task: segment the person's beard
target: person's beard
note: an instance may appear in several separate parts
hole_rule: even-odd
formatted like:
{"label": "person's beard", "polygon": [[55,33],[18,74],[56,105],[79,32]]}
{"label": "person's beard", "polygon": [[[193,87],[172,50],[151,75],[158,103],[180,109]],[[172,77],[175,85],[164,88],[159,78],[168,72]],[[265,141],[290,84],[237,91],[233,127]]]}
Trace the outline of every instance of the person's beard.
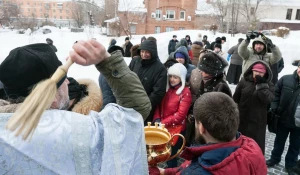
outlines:
{"label": "person's beard", "polygon": [[206,142],[204,138],[199,132],[198,127],[196,127],[196,129],[195,133],[196,131],[195,136],[195,143],[198,144],[203,145],[201,144],[206,144]]}
{"label": "person's beard", "polygon": [[59,105],[59,109],[62,110],[67,110],[69,106],[70,100],[69,101],[69,96],[63,95],[65,94],[61,91],[59,91],[59,96],[60,94],[61,98]]}

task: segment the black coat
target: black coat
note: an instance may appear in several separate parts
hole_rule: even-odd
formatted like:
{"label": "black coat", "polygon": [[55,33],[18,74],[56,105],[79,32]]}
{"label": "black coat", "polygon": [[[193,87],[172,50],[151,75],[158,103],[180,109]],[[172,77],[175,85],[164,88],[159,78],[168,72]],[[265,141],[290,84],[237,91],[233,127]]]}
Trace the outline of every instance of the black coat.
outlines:
{"label": "black coat", "polygon": [[[133,58],[129,66],[130,70],[131,70],[137,74],[150,100],[152,105],[152,111],[151,111],[149,116],[146,120],[145,123],[150,120],[152,123],[153,115],[154,111],[157,105],[159,105],[164,96],[166,92],[167,78],[167,71],[163,64],[162,64],[158,58],[157,49],[155,42],[147,40],[142,43],[138,50],[138,55],[134,60]],[[151,52],[151,59],[147,60],[143,60],[140,56],[140,50],[147,50]]]}
{"label": "black coat", "polygon": [[132,46],[133,46],[131,42],[129,41],[127,45],[125,44],[124,58],[125,57],[131,57],[131,53],[130,50]]}
{"label": "black coat", "polygon": [[[255,61],[246,71],[243,77],[238,84],[236,88],[235,92],[233,96],[234,101],[238,104],[240,115],[240,120],[239,131],[244,135],[249,137],[253,139],[257,142],[261,149],[264,154],[265,147],[265,139],[267,120],[267,110],[268,106],[274,98],[274,86],[271,81],[272,77],[272,73],[268,65],[261,61]],[[252,69],[253,65],[258,62],[263,63],[267,68],[267,73],[264,77],[267,79],[267,83],[256,84],[253,78]]]}
{"label": "black coat", "polygon": [[178,40],[173,40],[173,39],[169,41],[168,49],[168,53],[170,56],[170,53],[174,52],[176,50],[175,47],[178,42]]}
{"label": "black coat", "polygon": [[282,70],[284,67],[284,61],[282,57],[280,60],[280,61],[277,62],[277,63],[270,66],[272,71],[273,75],[272,81],[275,86],[278,81],[278,75]]}
{"label": "black coat", "polygon": [[299,95],[296,96],[295,92],[299,94],[300,85],[299,78],[296,70],[293,74],[287,75],[284,76],[280,78],[276,85],[275,92],[275,97],[271,104],[271,108],[275,110],[278,115],[280,116],[279,121],[279,122],[287,127],[296,128],[295,123],[295,117],[294,119],[295,111],[297,106],[300,101],[300,99]]}

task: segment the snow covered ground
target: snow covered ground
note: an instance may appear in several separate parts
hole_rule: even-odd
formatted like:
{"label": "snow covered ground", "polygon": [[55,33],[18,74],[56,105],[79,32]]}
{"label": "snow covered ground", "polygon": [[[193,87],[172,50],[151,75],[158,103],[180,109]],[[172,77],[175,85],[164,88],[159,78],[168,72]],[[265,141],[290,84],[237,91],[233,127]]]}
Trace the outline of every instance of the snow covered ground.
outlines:
{"label": "snow covered ground", "polygon": [[[71,33],[69,29],[65,28],[60,29],[53,27],[45,27],[50,29],[53,32],[48,34],[43,34],[41,29],[30,35],[26,34],[17,34],[17,32],[6,29],[0,29],[0,63],[2,62],[12,49],[21,46],[34,43],[45,43],[47,38],[51,38],[58,50],[57,55],[60,60],[64,63],[67,56],[72,47],[73,43],[78,40],[85,40],[95,38],[106,47],[107,47],[111,38],[101,34],[100,29],[90,29],[86,28],[84,33]],[[157,34],[145,35],[134,35],[131,41],[133,45],[140,43],[141,37],[145,36],[147,37],[152,36],[157,38],[157,45],[159,57],[163,63],[168,58],[168,54],[167,50],[169,41],[175,33],[178,40],[185,37],[185,35],[190,35],[193,42],[200,32],[202,35],[207,35],[210,42],[214,41],[216,37],[226,36],[229,48],[237,43],[238,38],[245,38],[245,34],[238,34],[234,37],[232,37],[228,34],[218,33],[214,36],[211,31],[191,30],[185,30],[181,31],[176,31]],[[291,31],[289,36],[285,39],[272,36],[270,37],[275,45],[279,46],[285,62],[285,67],[279,76],[292,73],[297,68],[291,64],[293,60],[300,59],[300,52],[299,45],[300,31]],[[70,69],[68,75],[77,79],[82,78],[89,78],[97,81],[99,74],[94,66],[87,66],[85,67],[77,65],[73,65]],[[121,45],[124,43],[125,35],[115,39],[117,40],[117,45]],[[129,63],[131,59],[127,58],[125,62]]]}

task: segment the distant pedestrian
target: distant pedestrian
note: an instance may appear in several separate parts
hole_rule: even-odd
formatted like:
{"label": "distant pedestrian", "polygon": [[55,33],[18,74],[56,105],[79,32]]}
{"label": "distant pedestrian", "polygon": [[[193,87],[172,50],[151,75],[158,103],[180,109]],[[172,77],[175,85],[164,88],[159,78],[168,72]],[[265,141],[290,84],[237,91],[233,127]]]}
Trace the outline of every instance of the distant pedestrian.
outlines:
{"label": "distant pedestrian", "polygon": [[204,44],[204,48],[206,49],[210,49],[211,46],[210,45],[209,41],[206,39],[208,39],[207,35],[204,35],[202,41]]}
{"label": "distant pedestrian", "polygon": [[178,42],[176,34],[175,36],[174,34],[172,40],[169,41],[168,49],[168,53],[169,55],[176,50],[175,47]]}
{"label": "distant pedestrian", "polygon": [[192,42],[190,38],[190,35],[186,35],[185,39],[186,39],[187,42],[189,47],[192,45]]}
{"label": "distant pedestrian", "polygon": [[127,37],[125,38],[125,42],[123,46],[124,53],[124,57],[131,57],[131,53],[130,50],[133,45],[132,44],[130,41],[130,39],[131,38]]}

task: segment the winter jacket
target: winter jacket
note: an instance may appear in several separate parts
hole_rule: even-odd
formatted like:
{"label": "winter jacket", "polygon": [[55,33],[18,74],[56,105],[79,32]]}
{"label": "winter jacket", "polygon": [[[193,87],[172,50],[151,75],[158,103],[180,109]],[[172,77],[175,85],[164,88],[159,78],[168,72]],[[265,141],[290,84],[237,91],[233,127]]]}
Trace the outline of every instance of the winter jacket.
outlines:
{"label": "winter jacket", "polygon": [[175,58],[175,52],[182,46],[183,46],[187,49],[188,57],[189,55],[188,63],[191,64],[192,62],[191,63],[191,58],[193,58],[193,56],[191,48],[189,47],[187,42],[185,38],[183,38],[178,42],[177,43],[175,47],[175,51],[170,53],[168,59],[172,59]]}
{"label": "winter jacket", "polygon": [[[270,48],[272,52],[273,53],[267,53],[267,46],[262,38],[257,38],[253,41],[252,45],[252,49],[250,50],[247,48],[250,42],[251,41],[245,40],[244,39],[240,45],[239,45],[238,49],[238,53],[242,58],[244,61],[243,60],[242,75],[244,74],[244,73],[253,63],[254,62],[258,60],[262,60],[269,64],[269,66],[274,64],[278,62],[281,59],[282,55],[278,47],[276,45],[274,48]],[[256,41],[258,41],[264,44],[264,50],[260,53],[256,53],[254,49],[254,45]]]}
{"label": "winter jacket", "polygon": [[180,167],[174,168],[169,168],[165,169],[165,175],[228,175],[267,175],[267,169],[264,156],[262,154],[260,149],[254,140],[238,133],[235,140],[230,142],[220,143],[211,143],[199,146],[189,147],[185,148],[180,156],[186,160]]}
{"label": "winter jacket", "polygon": [[[139,56],[134,59],[132,59],[129,66],[130,70],[136,73],[140,80],[151,102],[152,108],[151,112],[145,123],[148,121],[152,122],[154,111],[157,105],[159,105],[164,96],[166,92],[167,78],[167,71],[163,64],[162,64],[158,58],[157,47],[155,42],[149,40],[145,40],[141,45],[138,50],[138,54]],[[143,60],[140,56],[140,50],[147,50],[151,52],[151,59],[147,60]]]}
{"label": "winter jacket", "polygon": [[52,51],[57,52],[57,48],[52,44],[49,44],[49,46],[54,50]]}
{"label": "winter jacket", "polygon": [[[234,101],[238,104],[240,115],[240,121],[239,130],[242,134],[251,138],[255,140],[261,148],[263,153],[265,149],[265,139],[267,120],[267,111],[268,106],[274,98],[274,86],[271,81],[272,77],[272,73],[267,63],[259,60],[253,63],[246,71],[237,86],[235,92],[233,96]],[[252,68],[254,64],[259,63],[259,62],[265,65],[267,69],[267,73],[264,77],[267,79],[267,83],[255,84],[253,77]]]}
{"label": "winter jacket", "polygon": [[284,76],[280,78],[276,85],[275,92],[275,97],[271,104],[271,108],[280,116],[279,121],[282,124],[287,127],[294,128],[296,128],[295,123],[295,119],[294,119],[296,108],[300,101],[300,99],[299,95],[297,96],[300,92],[300,86],[299,77],[296,70],[293,74],[287,75]]}
{"label": "winter jacket", "polygon": [[228,54],[232,55],[231,56],[230,64],[237,65],[242,65],[243,61],[243,60],[238,53],[238,48],[240,44],[238,44],[232,47],[228,50]]}
{"label": "winter jacket", "polygon": [[206,40],[202,40],[202,42],[203,42],[206,49],[210,49],[211,48],[211,44]]}
{"label": "winter jacket", "polygon": [[181,86],[177,86],[174,88],[169,88],[163,99],[161,104],[157,107],[154,114],[153,121],[160,119],[161,123],[165,124],[165,126],[167,129],[173,126],[178,126],[183,125],[182,131],[186,130],[185,129],[185,119],[188,113],[192,100],[191,93],[188,87],[185,87],[181,93],[181,94],[177,95],[176,93],[177,89]]}
{"label": "winter jacket", "polygon": [[274,64],[270,66],[273,74],[272,82],[275,86],[278,81],[278,75],[282,70],[284,67],[284,62],[282,57],[280,60],[280,61],[275,64]]}
{"label": "winter jacket", "polygon": [[185,55],[185,61],[184,66],[186,67],[187,71],[186,78],[186,82],[188,82],[189,81],[192,70],[196,68],[197,67],[191,64],[189,64],[189,57],[186,47],[182,46],[180,46],[174,53],[174,57],[172,58],[176,59],[176,53],[181,53]]}
{"label": "winter jacket", "polygon": [[124,57],[131,57],[131,52],[130,51],[132,46],[133,46],[131,42],[129,41],[126,45],[126,42],[123,47],[124,51]]}
{"label": "winter jacket", "polygon": [[169,41],[168,50],[168,54],[169,54],[175,51],[176,50],[175,47],[178,42],[177,38],[176,40],[174,40],[173,39]]}
{"label": "winter jacket", "polygon": [[192,71],[189,82],[190,82],[190,89],[192,94],[193,104],[203,93],[210,92],[222,92],[232,97],[232,94],[230,89],[223,77],[221,77],[215,78],[209,81],[204,85],[204,84],[202,80],[202,76],[199,69],[197,68]]}
{"label": "winter jacket", "polygon": [[114,96],[112,91],[105,78],[101,73],[98,80],[99,81],[99,85],[103,95],[103,101],[102,110],[107,104],[112,103],[116,103],[116,99],[115,96]]}
{"label": "winter jacket", "polygon": [[193,56],[192,63],[194,66],[198,66],[197,65],[199,61],[200,51],[204,49],[203,48],[201,45],[197,44],[194,42],[194,45],[193,43],[191,48]]}

